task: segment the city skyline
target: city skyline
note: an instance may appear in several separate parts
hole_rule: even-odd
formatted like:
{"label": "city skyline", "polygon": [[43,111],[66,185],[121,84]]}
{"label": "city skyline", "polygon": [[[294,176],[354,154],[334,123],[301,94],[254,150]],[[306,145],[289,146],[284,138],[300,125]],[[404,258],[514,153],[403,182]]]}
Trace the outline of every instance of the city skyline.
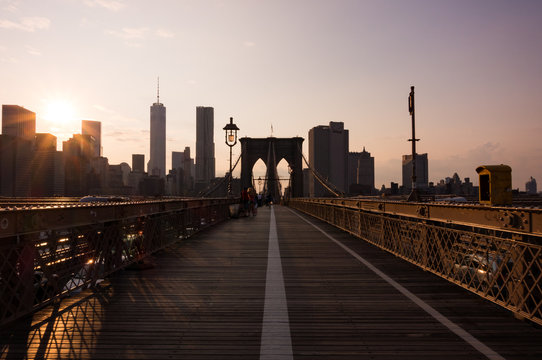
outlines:
{"label": "city skyline", "polygon": [[[167,1],[158,8],[141,1],[53,1],[47,4],[2,0],[0,22],[0,70],[5,86],[0,89],[1,104],[17,104],[36,113],[36,132],[57,135],[59,144],[80,131],[81,119],[101,121],[103,154],[111,163],[130,162],[131,154],[143,154],[149,159],[148,105],[153,99],[156,77],[160,75],[164,102],[168,107],[166,154],[195,146],[196,125],[193,108],[203,103],[215,108],[216,174],[222,177],[228,166],[228,148],[222,141],[222,127],[232,115],[240,129],[239,136],[260,137],[275,136],[308,138],[309,128],[341,120],[350,131],[350,152],[360,152],[365,145],[375,159],[375,187],[401,180],[401,156],[409,153],[410,122],[406,101],[410,86],[416,86],[418,153],[429,153],[429,181],[436,182],[455,173],[477,182],[476,167],[483,164],[509,164],[512,168],[513,187],[522,189],[530,177],[542,178],[542,150],[539,144],[542,82],[542,3],[530,1],[431,2],[313,1],[260,3],[207,1],[179,4]],[[303,153],[308,154],[306,140]]]}

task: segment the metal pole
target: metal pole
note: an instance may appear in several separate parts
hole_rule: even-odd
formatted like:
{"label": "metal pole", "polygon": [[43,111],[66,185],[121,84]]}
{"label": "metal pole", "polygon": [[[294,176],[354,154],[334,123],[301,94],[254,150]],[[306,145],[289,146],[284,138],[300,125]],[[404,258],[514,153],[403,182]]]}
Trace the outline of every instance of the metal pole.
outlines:
{"label": "metal pole", "polygon": [[230,150],[229,159],[229,171],[228,188],[228,196],[232,197],[232,146],[229,146]]}
{"label": "metal pole", "polygon": [[412,121],[412,138],[407,141],[412,141],[412,189],[408,199],[408,201],[419,201],[419,196],[416,185],[416,141],[419,141],[419,139],[416,139],[415,132],[415,113],[414,90],[414,86],[411,86],[411,90],[409,98],[409,110],[411,115]]}

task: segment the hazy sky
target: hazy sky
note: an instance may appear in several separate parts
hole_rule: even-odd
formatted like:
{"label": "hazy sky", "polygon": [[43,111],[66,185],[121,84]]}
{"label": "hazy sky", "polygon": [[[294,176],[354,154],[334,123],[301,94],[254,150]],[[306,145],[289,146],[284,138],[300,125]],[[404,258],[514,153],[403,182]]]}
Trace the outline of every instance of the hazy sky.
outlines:
{"label": "hazy sky", "polygon": [[37,131],[54,133],[61,141],[81,131],[81,119],[101,120],[103,151],[110,163],[131,162],[131,153],[144,153],[148,162],[150,105],[156,101],[156,81],[160,76],[160,101],[167,107],[167,165],[171,164],[171,151],[181,151],[189,145],[195,157],[195,106],[212,106],[215,110],[215,140],[217,175],[223,175],[228,166],[228,153],[222,128],[233,115],[241,136],[268,137],[272,130],[277,137],[304,136],[306,155],[309,128],[341,120],[350,132],[350,151],[360,151],[365,147],[375,158],[376,188],[393,181],[401,183],[401,155],[410,153],[410,119],[406,102],[411,85],[415,85],[418,151],[429,155],[429,181],[437,181],[456,172],[461,176],[477,180],[477,165],[506,163],[513,168],[513,187],[523,189],[530,175],[542,182],[542,1],[458,0],[395,1],[299,0],[247,1],[235,0],[214,1],[196,0],[42,0],[28,1],[0,0],[0,103],[21,105],[37,113]]}

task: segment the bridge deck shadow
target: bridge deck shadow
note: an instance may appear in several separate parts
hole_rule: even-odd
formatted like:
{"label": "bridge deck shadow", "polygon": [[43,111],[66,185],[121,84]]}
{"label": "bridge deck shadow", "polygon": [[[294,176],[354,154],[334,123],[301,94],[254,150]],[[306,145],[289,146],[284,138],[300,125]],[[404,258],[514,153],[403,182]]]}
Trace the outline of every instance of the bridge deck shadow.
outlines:
{"label": "bridge deck shadow", "polygon": [[[14,324],[0,334],[0,358],[51,358],[254,359],[259,357],[266,282],[270,208],[261,208],[257,217],[233,219],[167,248],[153,255],[156,266],[146,270],[123,270],[100,285],[98,290],[87,290]],[[284,207],[276,206],[274,210],[282,262],[294,358],[313,359],[481,359],[485,357],[438,322],[321,233]],[[542,331],[531,324],[517,320],[507,311],[439,278],[332,227],[312,219],[314,223],[370,262],[469,333],[507,359],[542,359]]]}

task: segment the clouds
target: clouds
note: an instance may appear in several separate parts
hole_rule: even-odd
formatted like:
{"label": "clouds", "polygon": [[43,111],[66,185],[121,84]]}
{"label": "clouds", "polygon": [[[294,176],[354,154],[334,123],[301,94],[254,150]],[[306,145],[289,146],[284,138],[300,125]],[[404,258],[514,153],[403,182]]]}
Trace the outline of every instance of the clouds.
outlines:
{"label": "clouds", "polygon": [[[146,129],[141,129],[134,125],[139,123],[138,119],[127,116],[115,110],[99,104],[96,104],[91,107],[99,112],[96,117],[102,124],[102,134],[104,153],[105,154],[112,149],[132,149],[129,151],[135,151],[140,152],[145,151],[149,140],[150,131]],[[117,157],[114,152],[112,157]]]}
{"label": "clouds", "polygon": [[106,33],[115,37],[126,40],[140,40],[145,39],[150,29],[146,27],[141,27],[139,28],[123,28],[120,30],[107,30]]}
{"label": "clouds", "polygon": [[143,46],[142,42],[145,38],[148,31],[148,28],[124,28],[120,31],[112,30],[107,30],[105,33],[114,37],[124,40],[124,44],[129,47],[138,48]]}
{"label": "clouds", "polygon": [[48,18],[42,17],[23,17],[18,21],[14,21],[2,19],[0,21],[0,28],[12,30],[18,30],[28,32],[34,32],[37,30],[44,30],[49,29],[51,22]]}
{"label": "clouds", "polygon": [[93,7],[98,7],[106,9],[112,11],[118,11],[125,7],[125,5],[123,1],[113,0],[85,0],[84,2],[86,6]]}
{"label": "clouds", "polygon": [[106,114],[110,121],[114,124],[121,124],[124,126],[127,124],[132,124],[136,122],[137,122],[137,120],[132,118],[133,117],[126,116],[122,114],[117,111],[98,104],[96,104],[92,107],[97,110],[98,110],[103,113]]}
{"label": "clouds", "polygon": [[18,6],[17,1],[13,0],[0,0],[0,9],[5,11],[14,13],[15,12],[18,10]]}
{"label": "clouds", "polygon": [[174,37],[174,33],[164,29],[158,29],[155,31],[155,35],[162,38],[172,38]]}
{"label": "clouds", "polygon": [[27,45],[26,47],[25,45],[26,52],[31,55],[36,56],[40,56],[42,55],[41,51],[31,46]]}
{"label": "clouds", "polygon": [[174,33],[165,29],[158,29],[154,30],[148,27],[138,27],[134,28],[130,27],[125,27],[120,30],[106,30],[105,33],[111,36],[124,40],[125,44],[130,47],[142,47],[145,40],[155,37],[169,39],[174,37]]}

